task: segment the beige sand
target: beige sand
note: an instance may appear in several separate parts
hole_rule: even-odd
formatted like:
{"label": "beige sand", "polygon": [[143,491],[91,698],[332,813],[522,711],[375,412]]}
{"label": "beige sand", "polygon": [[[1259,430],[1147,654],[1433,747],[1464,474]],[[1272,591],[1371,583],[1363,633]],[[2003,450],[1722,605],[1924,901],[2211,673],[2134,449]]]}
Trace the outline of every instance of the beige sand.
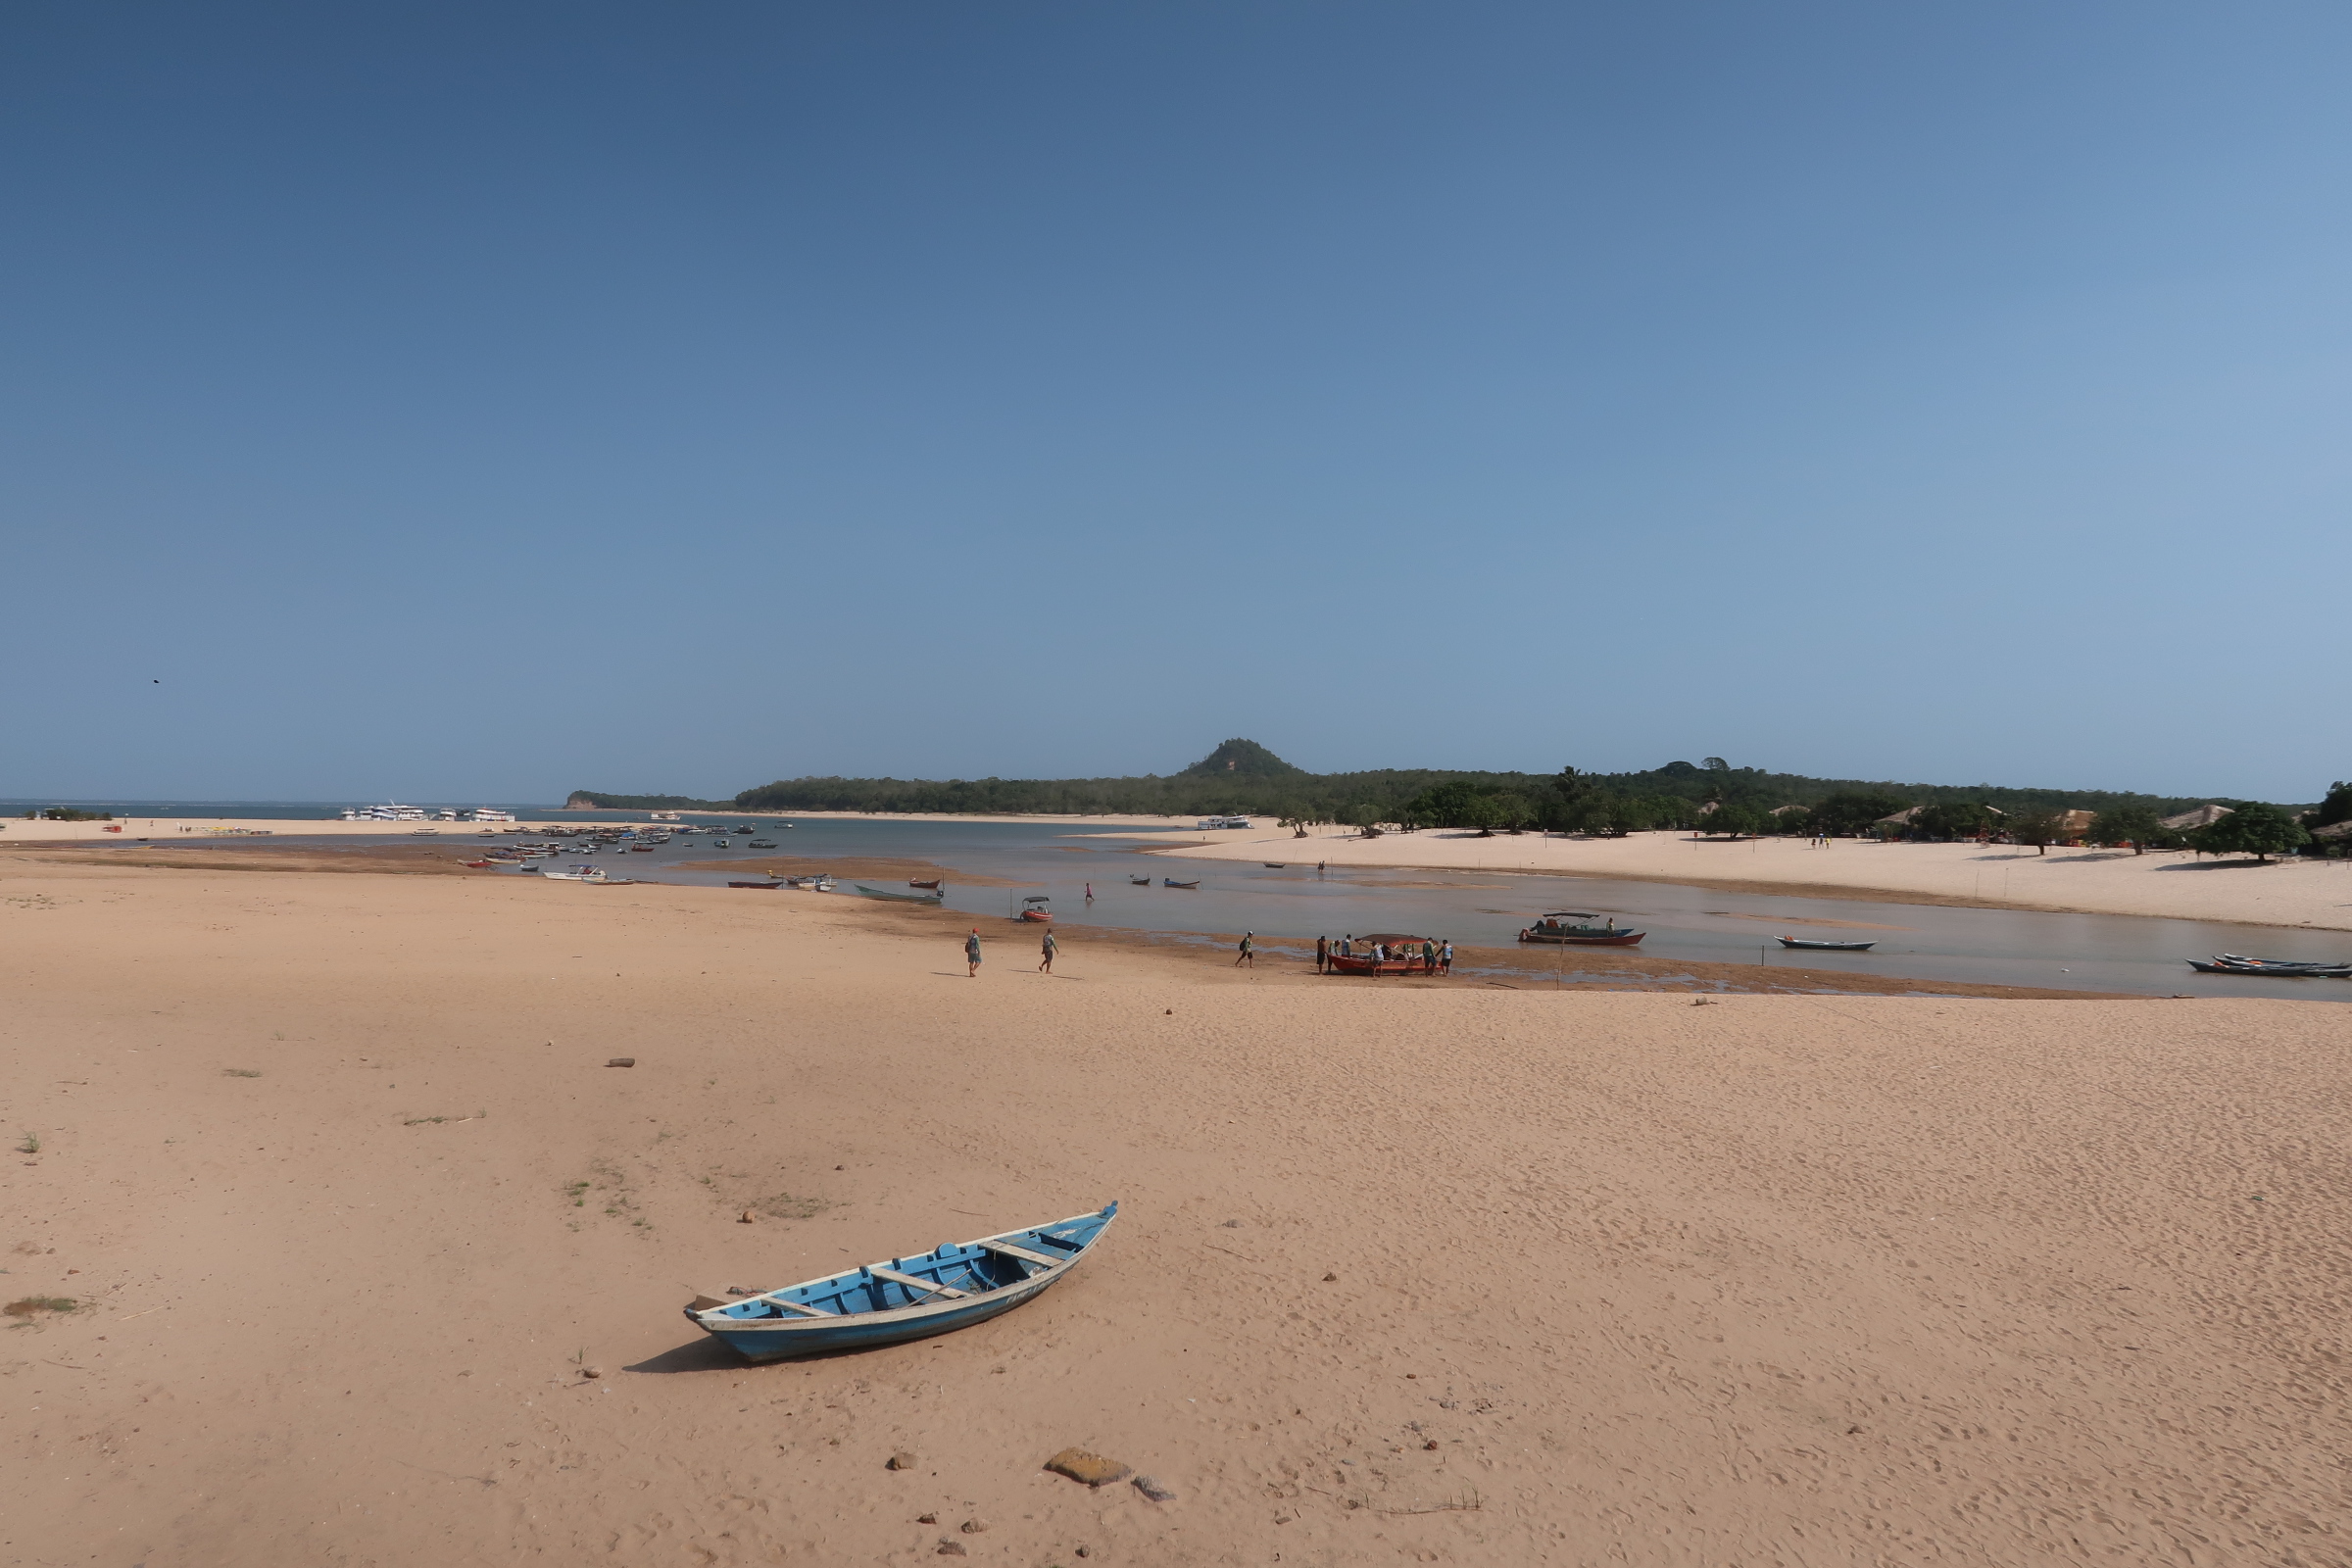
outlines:
{"label": "beige sand", "polygon": [[[1430,831],[1365,840],[1347,830],[1302,839],[1263,831],[1207,835],[1171,831],[1169,855],[1248,862],[1281,860],[1349,867],[1420,867],[1595,876],[1847,898],[1877,895],[1906,902],[2131,914],[2352,930],[2352,860],[2288,859],[2262,865],[2250,860],[2200,858],[2186,852],[2138,856],[2126,851],[2052,849],[2045,857],[2030,847],[1878,843],[1843,839],[1818,850],[1802,839],[1699,840],[1678,833],[1643,833],[1617,840]],[[1113,835],[1149,842],[1150,835]]]}
{"label": "beige sand", "polygon": [[[8,1292],[88,1303],[0,1330],[0,1562],[119,1564],[896,1563],[934,1560],[942,1537],[1001,1564],[1338,1564],[2343,1563],[2347,1551],[2344,1313],[2352,1291],[2351,1009],[2313,1003],[1728,998],[1382,988],[1117,950],[1066,952],[1060,978],[1030,973],[1030,935],[992,925],[984,979],[889,909],[695,888],[12,865],[0,868],[0,1024],[12,1121],[41,1148],[9,1157]],[[770,1285],[1115,1199],[1126,1211],[1085,1270],[1032,1306],[959,1336],[810,1365],[737,1366],[677,1314],[696,1291]],[[1077,1444],[1156,1475],[1177,1498],[1085,1490],[1039,1467]]]}

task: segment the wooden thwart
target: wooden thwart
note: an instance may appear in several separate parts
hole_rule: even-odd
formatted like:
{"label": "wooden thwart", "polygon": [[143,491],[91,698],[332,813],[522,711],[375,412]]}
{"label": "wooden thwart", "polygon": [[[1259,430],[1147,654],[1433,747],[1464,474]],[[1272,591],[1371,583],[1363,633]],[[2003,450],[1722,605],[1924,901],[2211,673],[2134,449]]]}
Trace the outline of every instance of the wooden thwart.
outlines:
{"label": "wooden thwart", "polygon": [[922,1279],[888,1268],[879,1266],[870,1266],[867,1271],[874,1276],[908,1288],[936,1294],[951,1298],[963,1298],[966,1293],[956,1289]]}
{"label": "wooden thwart", "polygon": [[1020,1247],[998,1241],[984,1240],[974,1244],[987,1250],[1018,1259],[1022,1261],[1048,1267],[1054,1267],[1067,1260],[1054,1258]]}

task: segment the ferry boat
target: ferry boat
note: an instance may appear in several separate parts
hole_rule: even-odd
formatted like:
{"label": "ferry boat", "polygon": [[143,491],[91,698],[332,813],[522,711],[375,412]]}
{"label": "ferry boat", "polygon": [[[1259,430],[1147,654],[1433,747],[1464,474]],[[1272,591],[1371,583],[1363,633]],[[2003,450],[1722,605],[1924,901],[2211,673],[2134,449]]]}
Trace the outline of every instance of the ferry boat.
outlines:
{"label": "ferry boat", "polygon": [[469,812],[470,819],[476,822],[514,822],[518,820],[514,812],[498,808],[478,808]]}
{"label": "ferry boat", "polygon": [[1647,933],[1639,929],[1617,927],[1611,915],[1603,925],[1568,922],[1590,922],[1600,917],[1588,912],[1559,911],[1545,914],[1534,924],[1519,933],[1517,940],[1522,943],[1546,943],[1563,945],[1613,946],[1638,946]]}

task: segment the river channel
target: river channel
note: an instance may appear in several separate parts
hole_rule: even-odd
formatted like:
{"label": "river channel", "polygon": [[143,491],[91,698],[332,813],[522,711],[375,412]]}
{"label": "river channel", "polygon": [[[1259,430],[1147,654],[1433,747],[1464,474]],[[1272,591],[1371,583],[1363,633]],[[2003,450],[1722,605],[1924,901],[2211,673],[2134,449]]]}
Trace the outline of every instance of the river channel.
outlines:
{"label": "river channel", "polygon": [[[1646,930],[1640,952],[1653,958],[1800,964],[1807,968],[1889,977],[2161,995],[2261,996],[2352,1002],[2352,982],[2197,974],[2184,960],[2227,952],[2289,959],[2352,958],[2352,934],[2111,914],[2074,914],[1726,892],[1672,884],[1536,874],[1359,869],[1317,874],[1312,861],[1276,867],[1148,855],[1140,843],[1096,837],[1120,825],[778,818],[794,828],[708,820],[730,840],[722,851],[706,834],[674,841],[649,854],[607,851],[592,859],[612,874],[662,882],[724,886],[730,872],[682,869],[680,861],[741,861],[739,878],[773,860],[902,858],[950,866],[945,904],[996,935],[1028,895],[1048,896],[1056,922],[1204,936],[1251,931],[1266,940],[1403,931],[1471,946],[1509,945],[1535,917],[1554,909],[1587,912]],[[1789,953],[1779,948],[1778,935],[1877,942],[1870,954]],[[954,870],[1023,884],[1019,887],[956,886]],[[801,899],[824,896],[783,890],[743,897]],[[629,819],[627,813],[578,813],[565,819]],[[1200,881],[1197,891],[1163,887],[1167,878]],[[905,892],[905,880],[866,879],[867,884]],[[746,848],[754,836],[777,844],[773,852]]]}

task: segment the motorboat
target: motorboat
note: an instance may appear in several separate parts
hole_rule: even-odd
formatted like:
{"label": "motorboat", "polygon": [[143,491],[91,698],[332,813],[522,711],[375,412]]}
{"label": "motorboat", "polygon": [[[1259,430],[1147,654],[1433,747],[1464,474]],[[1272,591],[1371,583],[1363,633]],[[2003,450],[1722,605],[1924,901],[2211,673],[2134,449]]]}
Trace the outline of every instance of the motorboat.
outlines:
{"label": "motorboat", "polygon": [[1782,936],[1777,939],[1785,949],[1821,952],[1868,952],[1876,946],[1875,941],[1837,941],[1796,938]]}
{"label": "motorboat", "polygon": [[1544,943],[1564,945],[1632,946],[1639,945],[1646,933],[1641,930],[1616,927],[1612,916],[1602,925],[1570,922],[1590,922],[1604,917],[1591,913],[1572,911],[1559,911],[1544,915],[1534,924],[1518,933],[1520,943]]}
{"label": "motorboat", "polygon": [[1023,906],[1017,916],[1019,920],[1036,923],[1050,922],[1053,918],[1048,896],[1029,896],[1022,901]]}

